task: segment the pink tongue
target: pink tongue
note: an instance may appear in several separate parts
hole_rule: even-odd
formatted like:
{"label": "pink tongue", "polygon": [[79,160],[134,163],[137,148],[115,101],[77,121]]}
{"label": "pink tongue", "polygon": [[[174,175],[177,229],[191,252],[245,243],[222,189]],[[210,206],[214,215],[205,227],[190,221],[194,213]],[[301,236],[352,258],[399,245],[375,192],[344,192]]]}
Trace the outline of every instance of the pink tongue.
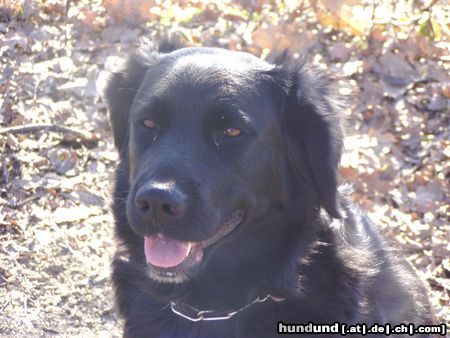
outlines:
{"label": "pink tongue", "polygon": [[150,237],[146,236],[144,245],[146,258],[149,263],[153,265],[158,267],[167,268],[176,266],[185,260],[189,253],[191,248],[191,243],[168,238],[162,235],[157,235]]}

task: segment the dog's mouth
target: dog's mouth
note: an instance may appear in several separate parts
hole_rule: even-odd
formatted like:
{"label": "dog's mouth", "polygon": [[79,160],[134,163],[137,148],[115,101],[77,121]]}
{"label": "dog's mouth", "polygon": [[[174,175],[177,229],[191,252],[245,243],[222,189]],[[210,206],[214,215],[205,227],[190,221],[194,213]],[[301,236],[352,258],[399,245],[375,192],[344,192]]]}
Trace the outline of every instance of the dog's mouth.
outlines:
{"label": "dog's mouth", "polygon": [[241,210],[237,210],[230,217],[219,229],[212,237],[200,242],[186,242],[170,238],[162,234],[158,234],[151,236],[145,236],[144,245],[144,249],[147,263],[157,272],[159,276],[174,277],[179,269],[191,268],[199,264],[203,258],[203,249],[215,243],[227,235],[236,228],[238,224],[242,221],[244,214]]}

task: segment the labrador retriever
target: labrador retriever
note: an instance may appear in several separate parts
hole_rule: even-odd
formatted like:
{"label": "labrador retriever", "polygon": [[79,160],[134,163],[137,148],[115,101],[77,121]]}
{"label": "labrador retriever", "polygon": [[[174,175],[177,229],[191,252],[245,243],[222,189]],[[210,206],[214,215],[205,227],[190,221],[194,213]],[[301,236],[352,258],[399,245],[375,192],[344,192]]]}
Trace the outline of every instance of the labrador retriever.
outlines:
{"label": "labrador retriever", "polygon": [[116,147],[120,155],[116,176],[113,208],[118,246],[113,265],[113,280],[119,312],[124,319],[124,337],[151,337],[254,338],[275,337],[286,332],[329,337],[342,335],[344,328],[353,328],[358,336],[357,325],[398,325],[402,323],[431,324],[430,311],[425,290],[412,270],[399,254],[386,247],[373,225],[359,209],[350,203],[346,189],[339,188],[338,166],[343,146],[342,103],[333,77],[285,54],[270,63],[249,54],[216,48],[184,48],[170,41],[164,41],[158,46],[143,40],[120,71],[111,75],[105,93]]}

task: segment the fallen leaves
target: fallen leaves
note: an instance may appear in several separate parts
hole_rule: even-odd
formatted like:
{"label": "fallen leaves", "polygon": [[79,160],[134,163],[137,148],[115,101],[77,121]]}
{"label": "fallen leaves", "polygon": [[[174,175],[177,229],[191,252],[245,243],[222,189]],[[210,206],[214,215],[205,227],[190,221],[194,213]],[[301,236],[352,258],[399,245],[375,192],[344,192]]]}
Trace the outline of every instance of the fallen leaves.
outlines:
{"label": "fallen leaves", "polygon": [[364,1],[354,0],[349,1],[339,0],[319,0],[317,9],[318,19],[324,27],[331,26],[338,30],[344,30],[346,29],[356,35],[363,36],[369,31],[373,23],[372,18],[375,4],[371,6],[366,5]]}
{"label": "fallen leaves", "polygon": [[53,212],[51,216],[51,220],[58,224],[65,223],[70,223],[82,221],[87,219],[91,216],[100,214],[102,210],[83,206],[76,206],[78,207],[58,208]]}
{"label": "fallen leaves", "polygon": [[282,51],[287,49],[297,51],[314,42],[312,34],[308,34],[308,37],[299,34],[299,29],[298,25],[294,23],[281,22],[276,24],[263,24],[252,32],[252,43],[261,50],[275,50]]}
{"label": "fallen leaves", "polygon": [[352,49],[350,44],[342,41],[338,41],[331,44],[328,48],[328,53],[330,57],[330,60],[335,62],[338,61],[342,62],[343,61],[347,61],[350,56]]}

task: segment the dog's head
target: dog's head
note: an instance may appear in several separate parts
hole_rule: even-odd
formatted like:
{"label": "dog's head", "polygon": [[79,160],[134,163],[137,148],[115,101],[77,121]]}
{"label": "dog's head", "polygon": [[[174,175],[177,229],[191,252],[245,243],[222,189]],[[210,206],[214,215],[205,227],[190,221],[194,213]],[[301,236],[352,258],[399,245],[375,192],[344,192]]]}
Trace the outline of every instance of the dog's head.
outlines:
{"label": "dog's head", "polygon": [[145,239],[143,248],[149,267],[149,275],[157,280],[167,282],[181,282],[196,274],[205,263],[205,251],[218,246],[240,230],[254,226],[268,214],[297,207],[299,202],[306,211],[322,206],[332,217],[340,217],[336,200],[337,168],[342,146],[342,132],[338,117],[338,104],[334,100],[333,85],[327,78],[303,65],[281,59],[273,64],[261,60],[249,54],[214,48],[173,48],[169,46],[155,48],[150,42],[142,42],[139,49],[131,56],[122,71],[112,75],[105,92],[116,146],[128,167],[130,190],[128,194],[126,211],[129,224],[133,232]]}

